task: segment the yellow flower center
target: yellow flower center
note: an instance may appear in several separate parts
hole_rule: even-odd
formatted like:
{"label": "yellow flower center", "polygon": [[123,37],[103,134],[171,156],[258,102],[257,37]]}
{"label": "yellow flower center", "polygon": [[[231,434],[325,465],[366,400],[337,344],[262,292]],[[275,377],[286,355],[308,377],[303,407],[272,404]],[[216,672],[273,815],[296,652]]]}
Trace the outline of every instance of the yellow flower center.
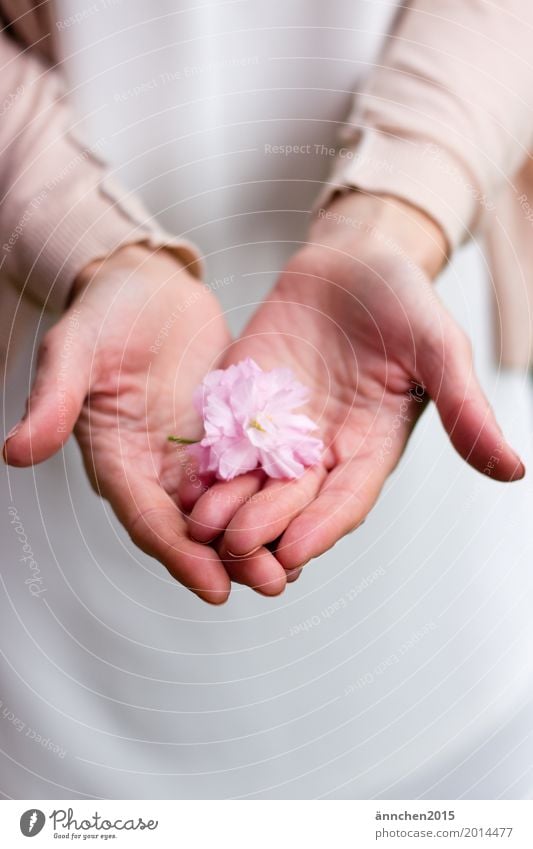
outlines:
{"label": "yellow flower center", "polygon": [[249,423],[249,427],[256,429],[261,432],[266,433],[266,431],[257,420],[258,419],[251,419]]}

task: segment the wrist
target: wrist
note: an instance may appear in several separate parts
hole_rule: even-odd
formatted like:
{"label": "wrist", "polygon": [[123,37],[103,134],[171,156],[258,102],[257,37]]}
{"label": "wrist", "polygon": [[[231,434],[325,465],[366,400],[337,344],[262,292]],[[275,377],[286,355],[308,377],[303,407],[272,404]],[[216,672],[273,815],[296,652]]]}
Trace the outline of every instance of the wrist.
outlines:
{"label": "wrist", "polygon": [[417,265],[432,279],[436,277],[446,262],[448,247],[446,238],[440,226],[422,210],[396,197],[387,195],[369,195],[359,191],[349,191],[335,196],[328,206],[318,210],[318,214],[311,228],[310,240],[339,239],[345,244],[353,239],[354,246],[360,244],[362,237],[374,239],[376,244],[393,250]]}
{"label": "wrist", "polygon": [[121,278],[126,272],[132,274],[136,271],[141,269],[145,271],[145,275],[136,275],[137,279],[151,278],[154,272],[162,271],[167,278],[177,274],[188,274],[183,264],[171,249],[161,247],[156,250],[143,243],[132,243],[122,246],[105,257],[91,262],[80,271],[73,282],[70,293],[68,306],[78,297],[102,277],[101,272],[105,272],[106,280],[106,285],[109,289],[109,281],[113,278],[115,270],[121,272]]}

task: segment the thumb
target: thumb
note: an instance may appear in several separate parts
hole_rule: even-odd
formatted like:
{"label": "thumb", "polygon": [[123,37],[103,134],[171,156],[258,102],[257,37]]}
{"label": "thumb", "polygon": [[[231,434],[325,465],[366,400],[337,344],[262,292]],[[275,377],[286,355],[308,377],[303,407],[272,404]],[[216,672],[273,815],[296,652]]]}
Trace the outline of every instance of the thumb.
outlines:
{"label": "thumb", "polygon": [[426,356],[420,369],[425,389],[435,402],[443,425],[458,453],[473,467],[484,474],[499,481],[516,481],[525,476],[525,466],[504,436],[493,411],[480,385],[474,370],[471,345],[468,338],[459,327],[450,322],[446,336],[439,339],[440,349]]}
{"label": "thumb", "polygon": [[82,321],[80,308],[72,308],[65,315],[44,337],[38,352],[36,374],[25,414],[21,420],[8,434],[3,449],[4,461],[10,465],[23,467],[42,462],[58,451],[70,436],[89,390],[90,373],[95,334],[89,321]]}

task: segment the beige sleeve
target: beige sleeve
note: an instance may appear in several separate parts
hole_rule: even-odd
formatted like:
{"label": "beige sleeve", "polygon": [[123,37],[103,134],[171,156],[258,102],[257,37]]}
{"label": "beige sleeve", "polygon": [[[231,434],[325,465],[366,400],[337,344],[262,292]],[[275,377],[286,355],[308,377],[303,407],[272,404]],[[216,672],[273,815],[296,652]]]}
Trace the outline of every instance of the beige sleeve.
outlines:
{"label": "beige sleeve", "polygon": [[201,274],[201,262],[196,248],[188,242],[171,237],[158,226],[139,202],[114,181],[100,157],[77,140],[75,132],[75,118],[68,109],[60,75],[47,67],[4,35],[0,37],[0,276],[11,281],[27,295],[49,308],[61,310],[66,302],[72,281],[88,263],[104,257],[126,243],[144,242],[153,247],[164,246],[174,251],[179,259],[195,274]]}
{"label": "beige sleeve", "polygon": [[492,209],[499,192],[528,158],[533,135],[533,0],[409,0],[403,4],[377,64],[355,98],[354,105],[341,139],[332,179],[319,198],[317,206],[323,205],[337,188],[350,186],[374,193],[388,193],[406,200],[432,216],[441,226],[452,249],[465,240]]}

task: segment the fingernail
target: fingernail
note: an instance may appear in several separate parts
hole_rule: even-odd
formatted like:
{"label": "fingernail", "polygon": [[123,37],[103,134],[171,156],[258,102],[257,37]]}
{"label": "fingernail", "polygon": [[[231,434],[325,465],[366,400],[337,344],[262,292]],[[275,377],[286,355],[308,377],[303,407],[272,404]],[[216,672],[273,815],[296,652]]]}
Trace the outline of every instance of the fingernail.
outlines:
{"label": "fingernail", "polygon": [[292,582],[296,580],[298,578],[302,571],[303,567],[303,564],[302,566],[291,570],[286,571],[286,577],[288,582]]}
{"label": "fingernail", "polygon": [[7,444],[9,440],[17,434],[21,427],[21,423],[19,422],[7,433],[4,444],[2,452],[3,459],[6,464],[8,463],[7,452]]}
{"label": "fingernail", "polygon": [[207,545],[211,544],[216,539],[219,534],[217,534],[210,538],[206,540],[201,540],[194,536],[189,532],[190,539],[198,544]]}
{"label": "fingernail", "polygon": [[510,479],[512,482],[520,480],[524,478],[526,474],[526,468],[524,463],[517,457],[517,468]]}
{"label": "fingernail", "polygon": [[260,595],[264,597],[268,597],[273,598],[282,595],[285,590],[285,584],[283,588],[278,591],[273,593],[268,591],[264,591],[261,587],[256,586],[252,586],[251,589]]}
{"label": "fingernail", "polygon": [[253,549],[252,550],[242,554],[236,554],[228,550],[227,552],[230,557],[238,559],[245,558],[247,558],[251,556],[257,552],[263,546],[259,545]]}
{"label": "fingernail", "polygon": [[6,436],[5,439],[6,442],[18,433],[21,427],[21,422],[19,422],[14,426],[13,426]]}

